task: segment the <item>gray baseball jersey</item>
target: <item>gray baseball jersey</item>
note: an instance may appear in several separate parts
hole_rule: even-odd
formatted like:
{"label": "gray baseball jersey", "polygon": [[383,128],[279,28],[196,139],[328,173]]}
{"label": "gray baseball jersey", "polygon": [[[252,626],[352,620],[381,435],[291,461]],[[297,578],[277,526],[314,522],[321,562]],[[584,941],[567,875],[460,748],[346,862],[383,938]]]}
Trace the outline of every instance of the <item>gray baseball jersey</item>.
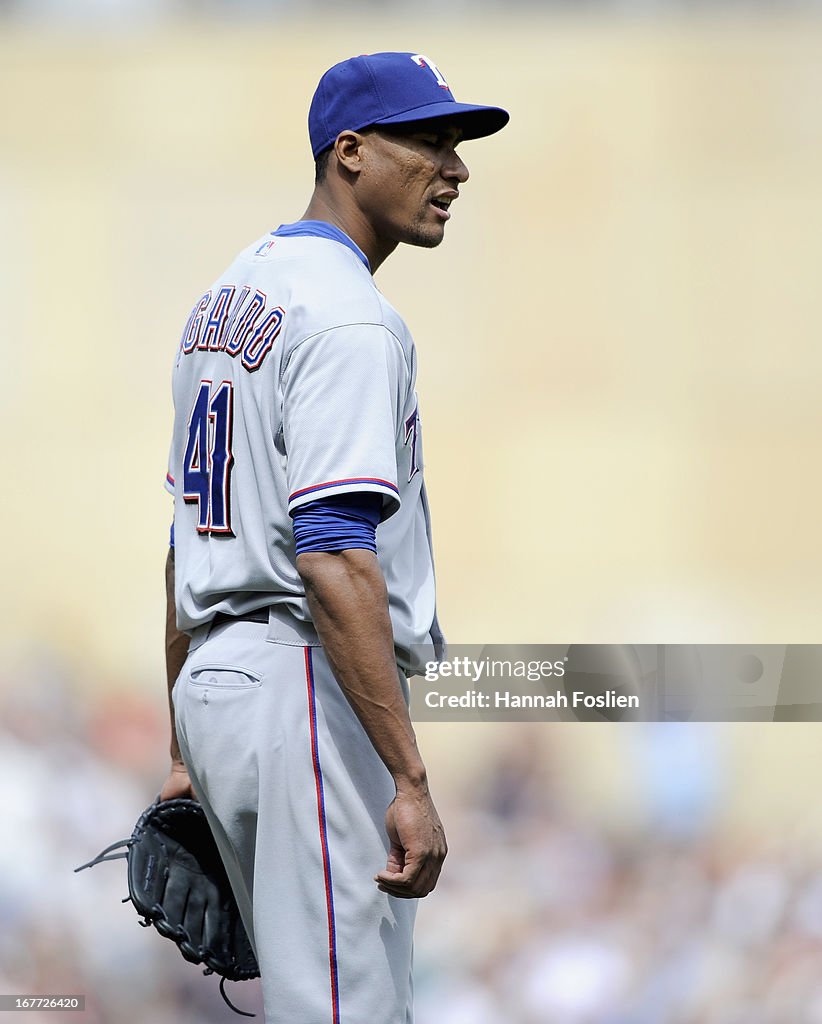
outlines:
{"label": "gray baseball jersey", "polygon": [[387,586],[398,664],[404,667],[442,652],[442,638],[437,621],[430,525],[423,476],[422,438],[415,386],[417,356],[407,327],[373,282],[365,257],[351,241],[311,222],[265,236],[243,251],[193,308],[179,345],[173,379],[175,418],[167,485],[175,497],[175,562],[178,627],[190,633],[220,612],[236,616],[270,605],[286,606],[299,621],[310,619],[303,587],[298,574],[290,513],[301,504],[336,494],[367,491],[383,496],[382,520],[376,534],[378,557]]}

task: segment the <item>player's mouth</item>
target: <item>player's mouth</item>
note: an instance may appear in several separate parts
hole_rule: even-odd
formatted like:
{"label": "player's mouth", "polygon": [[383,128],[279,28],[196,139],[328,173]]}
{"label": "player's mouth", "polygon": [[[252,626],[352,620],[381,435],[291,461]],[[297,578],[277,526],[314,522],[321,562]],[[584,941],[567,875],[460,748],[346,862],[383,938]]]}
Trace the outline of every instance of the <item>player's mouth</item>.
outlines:
{"label": "player's mouth", "polygon": [[450,206],[454,199],[458,198],[458,193],[454,192],[450,192],[434,198],[430,202],[435,209],[439,217],[446,221],[450,218]]}

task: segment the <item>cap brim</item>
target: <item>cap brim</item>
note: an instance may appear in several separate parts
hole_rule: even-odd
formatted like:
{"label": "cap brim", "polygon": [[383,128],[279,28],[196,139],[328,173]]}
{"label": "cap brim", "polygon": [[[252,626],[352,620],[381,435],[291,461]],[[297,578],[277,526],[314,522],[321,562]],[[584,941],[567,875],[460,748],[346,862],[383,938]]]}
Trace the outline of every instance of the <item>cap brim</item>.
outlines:
{"label": "cap brim", "polygon": [[410,125],[416,122],[436,120],[449,120],[459,126],[463,133],[462,139],[475,139],[491,135],[499,131],[508,123],[510,116],[506,110],[496,107],[472,105],[454,102],[438,102],[419,107],[373,122],[376,125]]}

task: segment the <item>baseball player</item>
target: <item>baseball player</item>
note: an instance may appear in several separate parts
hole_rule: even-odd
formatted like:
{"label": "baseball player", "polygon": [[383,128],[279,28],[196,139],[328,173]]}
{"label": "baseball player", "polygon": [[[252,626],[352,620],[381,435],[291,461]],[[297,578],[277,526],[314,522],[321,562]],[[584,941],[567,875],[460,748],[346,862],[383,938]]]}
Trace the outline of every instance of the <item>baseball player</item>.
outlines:
{"label": "baseball player", "polygon": [[323,75],[310,105],[309,132],[316,168],[315,190],[303,219],[266,234],[246,248],[195,304],[181,337],[173,377],[175,417],[167,483],[175,498],[173,541],[168,563],[169,619],[167,643],[172,729],[172,767],[161,797],[196,795],[209,818],[261,968],[266,1021],[298,1024],[405,1024],[411,1021],[411,951],[416,900],[434,889],[447,848],[407,710],[407,673],[417,657],[438,657],[444,644],[435,609],[434,572],[412,339],[401,317],[375,287],[372,276],[399,243],[438,246],[468,171],[456,148],[461,142],[495,133],[509,121],[503,109],[457,103],[440,69],[422,53],[381,53],[342,61]]}

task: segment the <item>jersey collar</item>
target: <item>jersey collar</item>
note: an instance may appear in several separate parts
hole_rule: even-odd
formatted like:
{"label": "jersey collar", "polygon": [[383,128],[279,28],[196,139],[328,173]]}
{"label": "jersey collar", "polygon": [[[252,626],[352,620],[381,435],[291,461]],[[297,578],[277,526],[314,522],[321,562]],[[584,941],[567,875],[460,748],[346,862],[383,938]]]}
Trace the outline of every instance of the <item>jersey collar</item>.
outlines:
{"label": "jersey collar", "polygon": [[316,220],[304,220],[290,224],[282,225],[275,231],[271,232],[272,235],[282,237],[309,236],[326,238],[341,243],[353,251],[370,273],[371,269],[367,257],[351,238],[339,228],[327,222]]}

